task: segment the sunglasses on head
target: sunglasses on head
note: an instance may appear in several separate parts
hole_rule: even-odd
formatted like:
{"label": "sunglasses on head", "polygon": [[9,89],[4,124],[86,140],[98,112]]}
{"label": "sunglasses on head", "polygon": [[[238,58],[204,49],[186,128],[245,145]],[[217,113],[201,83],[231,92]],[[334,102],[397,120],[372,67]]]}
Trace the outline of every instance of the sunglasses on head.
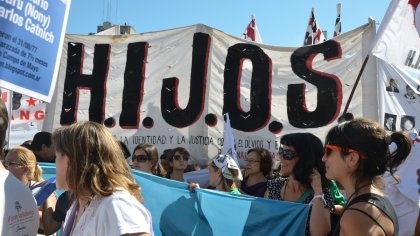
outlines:
{"label": "sunglasses on head", "polygon": [[20,163],[10,161],[6,160],[1,160],[1,161],[5,168],[8,168],[10,166],[22,166],[22,164]]}
{"label": "sunglasses on head", "polygon": [[326,144],[325,147],[325,156],[327,156],[331,155],[332,151],[339,151],[341,153],[357,153],[359,152],[353,149],[348,148],[346,149],[339,146],[328,144]]}
{"label": "sunglasses on head", "polygon": [[151,161],[153,159],[145,155],[133,155],[132,159],[133,163],[134,161],[143,163],[147,161]]}
{"label": "sunglasses on head", "polygon": [[189,160],[189,156],[174,155],[173,159],[177,161],[180,161],[182,158],[184,161],[188,161]]}
{"label": "sunglasses on head", "polygon": [[279,148],[279,155],[280,155],[284,158],[282,159],[288,160],[292,160],[296,155],[296,153],[289,149],[287,149]]}

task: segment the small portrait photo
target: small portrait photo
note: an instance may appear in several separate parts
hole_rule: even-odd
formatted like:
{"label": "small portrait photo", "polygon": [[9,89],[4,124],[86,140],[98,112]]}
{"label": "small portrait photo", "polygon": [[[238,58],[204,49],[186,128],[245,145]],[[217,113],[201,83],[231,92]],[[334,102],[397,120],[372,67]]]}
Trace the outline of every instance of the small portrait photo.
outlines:
{"label": "small portrait photo", "polygon": [[388,84],[386,88],[386,91],[395,93],[399,93],[399,90],[398,83],[395,79],[391,78],[390,78],[388,82]]}
{"label": "small portrait photo", "polygon": [[384,120],[384,126],[386,130],[391,131],[396,131],[396,125],[397,115],[388,113],[385,113]]}
{"label": "small portrait photo", "polygon": [[406,87],[406,94],[404,94],[404,96],[407,100],[412,102],[416,100],[416,92],[410,87],[411,86],[407,84]]}
{"label": "small portrait photo", "polygon": [[415,117],[413,116],[402,116],[401,121],[401,130],[407,132],[412,132],[415,126]]}

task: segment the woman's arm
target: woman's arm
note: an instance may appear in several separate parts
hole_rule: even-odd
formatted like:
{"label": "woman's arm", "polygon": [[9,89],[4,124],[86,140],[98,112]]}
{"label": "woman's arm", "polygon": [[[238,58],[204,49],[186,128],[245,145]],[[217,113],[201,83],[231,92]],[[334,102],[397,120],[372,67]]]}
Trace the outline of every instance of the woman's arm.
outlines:
{"label": "woman's arm", "polygon": [[41,222],[40,227],[42,224],[42,228],[43,230],[45,235],[50,235],[56,232],[61,226],[62,222],[58,222],[54,220],[52,216],[56,206],[57,199],[55,194],[52,194],[51,196],[47,198],[46,202],[42,205],[42,215],[40,218]]}
{"label": "woman's arm", "polygon": [[321,235],[327,235],[331,231],[331,227],[330,210],[327,208],[325,208],[325,203],[326,205],[324,194],[322,190],[321,177],[317,170],[313,170],[311,177],[311,186],[314,191],[314,198],[312,201],[312,208],[310,218],[310,232],[312,236]]}

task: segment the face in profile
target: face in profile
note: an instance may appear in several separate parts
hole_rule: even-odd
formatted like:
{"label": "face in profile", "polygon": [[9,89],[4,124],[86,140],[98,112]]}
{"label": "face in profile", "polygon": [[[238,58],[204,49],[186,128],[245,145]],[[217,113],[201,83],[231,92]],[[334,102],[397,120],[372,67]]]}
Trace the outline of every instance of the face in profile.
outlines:
{"label": "face in profile", "polygon": [[209,171],[209,185],[213,186],[217,186],[220,180],[220,177],[221,173],[219,168],[217,171],[216,171],[213,165],[215,164],[211,163],[208,167]]}
{"label": "face in profile", "polygon": [[7,168],[15,177],[21,181],[23,181],[25,174],[26,176],[28,172],[27,170],[28,168],[23,166],[20,161],[18,156],[16,152],[9,152],[5,158],[5,159],[7,162]]}
{"label": "face in profile", "polygon": [[68,164],[69,160],[67,156],[63,153],[58,151],[57,150],[55,154],[56,156],[56,183],[57,189],[64,190],[64,191],[69,190],[66,177],[67,173]]}

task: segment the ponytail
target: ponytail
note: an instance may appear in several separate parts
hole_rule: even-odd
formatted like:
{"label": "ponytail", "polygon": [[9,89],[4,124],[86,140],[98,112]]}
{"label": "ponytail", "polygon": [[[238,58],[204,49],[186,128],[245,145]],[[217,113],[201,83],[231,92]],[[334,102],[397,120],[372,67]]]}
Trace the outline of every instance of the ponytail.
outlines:
{"label": "ponytail", "polygon": [[42,169],[37,165],[39,164],[36,164],[34,170],[33,176],[33,180],[37,182],[41,182],[43,181],[42,174]]}
{"label": "ponytail", "polygon": [[406,160],[406,159],[410,153],[412,146],[412,139],[407,133],[399,131],[401,132],[396,132],[391,134],[387,141],[388,145],[392,144],[390,143],[395,143],[397,147],[397,149],[389,154],[387,157],[387,167],[391,175],[395,178],[394,174],[396,169],[402,162]]}
{"label": "ponytail", "polygon": [[22,165],[27,167],[29,169],[28,178],[31,181],[41,182],[43,181],[42,174],[42,169],[38,166],[36,158],[34,153],[30,150],[26,148],[21,146],[19,146],[12,148],[9,152],[10,155],[13,154],[17,155],[17,157]]}

